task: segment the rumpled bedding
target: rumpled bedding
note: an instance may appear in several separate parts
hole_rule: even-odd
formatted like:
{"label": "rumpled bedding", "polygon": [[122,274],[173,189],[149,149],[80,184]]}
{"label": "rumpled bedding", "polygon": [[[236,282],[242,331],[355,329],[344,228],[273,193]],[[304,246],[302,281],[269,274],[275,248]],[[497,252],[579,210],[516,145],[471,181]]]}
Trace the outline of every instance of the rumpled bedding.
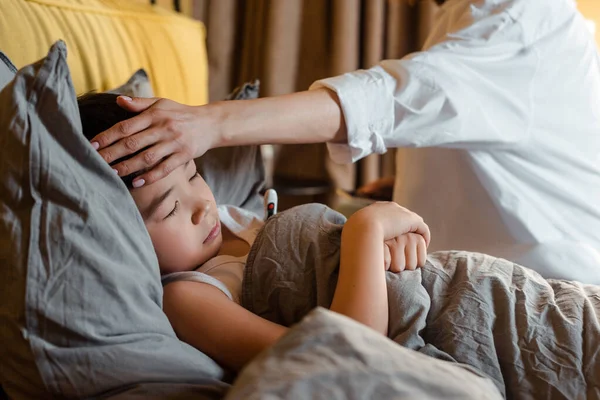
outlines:
{"label": "rumpled bedding", "polygon": [[[450,251],[430,254],[426,266],[420,270],[386,274],[389,305],[389,338],[399,345],[438,359],[469,366],[475,371],[490,378],[501,394],[507,398],[600,399],[600,287],[561,280],[546,280],[533,271],[505,260],[477,253]],[[312,204],[294,208],[270,218],[259,234],[250,252],[243,282],[242,305],[252,312],[273,322],[288,326],[295,324],[317,306],[329,308],[337,281],[341,233],[345,218],[340,214],[322,205]],[[352,353],[338,356],[353,358]]]}
{"label": "rumpled bedding", "polygon": [[441,361],[399,346],[379,333],[344,316],[322,308],[318,308],[312,311],[271,347],[262,353],[243,370],[226,396],[226,400],[282,399],[307,400],[336,400],[407,399],[430,400],[449,399],[472,400],[498,400],[502,398],[495,386],[489,379],[460,364]]}

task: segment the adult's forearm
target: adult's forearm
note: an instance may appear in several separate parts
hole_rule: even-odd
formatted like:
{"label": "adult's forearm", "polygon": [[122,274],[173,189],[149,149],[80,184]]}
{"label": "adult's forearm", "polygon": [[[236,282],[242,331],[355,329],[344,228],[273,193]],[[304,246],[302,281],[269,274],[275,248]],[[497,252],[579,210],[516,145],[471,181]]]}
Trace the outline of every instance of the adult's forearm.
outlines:
{"label": "adult's forearm", "polygon": [[250,100],[220,102],[213,105],[213,111],[217,117],[218,137],[215,147],[256,144],[291,144],[337,142],[344,142],[346,138],[346,129],[337,94],[327,89],[319,89],[280,96]]}
{"label": "adult's forearm", "polygon": [[342,240],[340,266],[338,281],[332,303],[331,310],[347,316],[372,328],[387,336],[388,328],[388,300],[384,264],[383,235],[376,230],[350,229],[345,229],[342,234]]}

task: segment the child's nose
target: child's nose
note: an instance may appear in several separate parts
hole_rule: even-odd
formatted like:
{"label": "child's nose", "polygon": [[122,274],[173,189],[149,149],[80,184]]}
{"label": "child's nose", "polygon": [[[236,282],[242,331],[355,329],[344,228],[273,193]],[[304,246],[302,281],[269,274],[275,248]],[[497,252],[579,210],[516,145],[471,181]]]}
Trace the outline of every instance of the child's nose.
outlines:
{"label": "child's nose", "polygon": [[210,210],[210,203],[211,202],[202,200],[196,203],[194,212],[192,214],[192,223],[196,225],[201,223],[203,219],[208,213]]}

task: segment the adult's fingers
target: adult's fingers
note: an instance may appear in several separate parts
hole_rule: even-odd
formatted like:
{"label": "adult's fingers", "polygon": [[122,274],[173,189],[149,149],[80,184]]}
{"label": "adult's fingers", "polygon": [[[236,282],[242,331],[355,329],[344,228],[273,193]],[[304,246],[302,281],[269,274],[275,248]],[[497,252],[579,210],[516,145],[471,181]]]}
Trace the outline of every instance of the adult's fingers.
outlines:
{"label": "adult's fingers", "polygon": [[[151,145],[159,142],[161,138],[161,130],[158,128],[152,128],[152,127],[139,133],[126,137],[99,151],[99,154],[109,163],[128,155],[133,154]],[[145,167],[155,165],[160,159],[151,157],[146,160]],[[148,155],[152,156],[152,152]]]}
{"label": "adult's fingers", "polygon": [[118,96],[117,99],[117,104],[122,108],[129,111],[134,112],[141,112],[145,110],[161,99],[159,98],[148,98],[134,97],[132,98],[128,96]]}
{"label": "adult's fingers", "polygon": [[176,146],[175,144],[168,142],[164,142],[151,147],[133,157],[112,166],[113,169],[117,170],[119,176],[126,176],[132,173],[153,167],[160,163],[164,159],[173,153]]}
{"label": "adult's fingers", "polygon": [[165,177],[178,167],[186,163],[191,158],[180,152],[172,155],[165,159],[149,171],[134,179],[132,183],[135,188],[151,184]]}
{"label": "adult's fingers", "polygon": [[[107,130],[95,136],[91,141],[92,146],[97,149],[103,149],[112,144],[125,137],[127,137],[147,129],[152,123],[152,115],[148,112],[144,112],[127,120],[124,120],[116,124]],[[109,163],[117,159],[110,151],[100,151],[102,157]]]}

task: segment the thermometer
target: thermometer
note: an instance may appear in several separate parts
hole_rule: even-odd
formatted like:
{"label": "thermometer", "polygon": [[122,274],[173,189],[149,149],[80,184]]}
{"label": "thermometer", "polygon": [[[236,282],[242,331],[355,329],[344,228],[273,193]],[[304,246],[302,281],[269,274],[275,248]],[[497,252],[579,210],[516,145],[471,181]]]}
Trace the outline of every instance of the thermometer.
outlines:
{"label": "thermometer", "polygon": [[264,195],[264,206],[265,214],[264,219],[265,221],[277,213],[277,207],[278,197],[276,191],[273,189],[268,189]]}

